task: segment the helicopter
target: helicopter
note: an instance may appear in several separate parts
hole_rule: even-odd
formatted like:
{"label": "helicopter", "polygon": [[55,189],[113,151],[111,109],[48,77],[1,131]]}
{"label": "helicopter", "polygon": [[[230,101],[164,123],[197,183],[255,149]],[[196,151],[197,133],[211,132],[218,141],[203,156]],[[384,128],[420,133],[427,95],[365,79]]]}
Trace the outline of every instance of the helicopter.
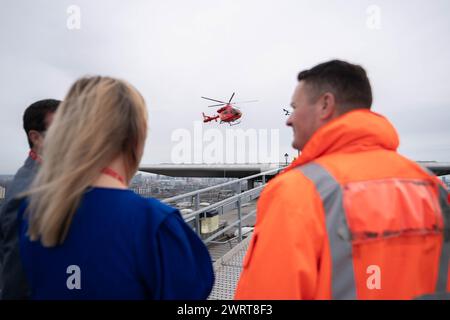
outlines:
{"label": "helicopter", "polygon": [[203,122],[206,123],[213,121],[217,122],[220,118],[220,124],[225,123],[229,123],[230,126],[239,124],[242,113],[238,107],[234,106],[239,103],[244,103],[257,102],[257,100],[244,101],[240,102],[231,102],[235,95],[234,91],[228,102],[226,102],[201,96],[201,98],[219,103],[220,104],[211,105],[207,107],[222,107],[215,111],[219,114],[212,116],[208,116],[202,113],[203,117]]}

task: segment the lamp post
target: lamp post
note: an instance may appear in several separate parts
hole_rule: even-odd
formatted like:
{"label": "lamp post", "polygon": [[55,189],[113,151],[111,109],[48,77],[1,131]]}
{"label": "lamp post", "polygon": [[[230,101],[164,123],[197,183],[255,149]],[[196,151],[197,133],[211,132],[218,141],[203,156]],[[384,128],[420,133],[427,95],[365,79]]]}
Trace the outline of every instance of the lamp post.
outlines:
{"label": "lamp post", "polygon": [[289,156],[287,153],[284,155],[285,159],[286,167],[288,163],[288,156]]}

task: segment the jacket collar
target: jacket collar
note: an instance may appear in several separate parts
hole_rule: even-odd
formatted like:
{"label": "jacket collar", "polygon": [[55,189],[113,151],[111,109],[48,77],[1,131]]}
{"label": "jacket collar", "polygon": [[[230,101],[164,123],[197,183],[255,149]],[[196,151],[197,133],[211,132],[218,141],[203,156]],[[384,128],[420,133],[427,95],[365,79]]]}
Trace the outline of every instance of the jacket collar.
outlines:
{"label": "jacket collar", "polygon": [[38,168],[39,167],[39,163],[33,159],[29,156],[28,155],[27,159],[26,159],[23,167],[30,170],[34,170]]}
{"label": "jacket collar", "polygon": [[310,162],[320,157],[334,153],[350,153],[378,149],[397,150],[399,143],[399,137],[394,127],[386,118],[381,115],[366,109],[359,109],[344,114],[326,124],[317,130],[305,146],[301,154],[287,169],[287,170]]}

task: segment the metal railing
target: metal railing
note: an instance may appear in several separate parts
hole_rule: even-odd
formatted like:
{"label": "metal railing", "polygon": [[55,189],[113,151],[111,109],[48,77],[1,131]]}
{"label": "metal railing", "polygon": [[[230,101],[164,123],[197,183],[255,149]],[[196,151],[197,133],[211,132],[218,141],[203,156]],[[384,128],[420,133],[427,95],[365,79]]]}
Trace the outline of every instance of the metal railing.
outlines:
{"label": "metal railing", "polygon": [[235,184],[239,184],[242,182],[262,177],[263,185],[266,181],[266,175],[273,175],[284,169],[286,167],[282,166],[281,167],[267,171],[257,174],[231,181],[216,185],[202,189],[190,192],[180,195],[164,199],[162,202],[169,203],[189,197],[194,196],[216,189]]}
{"label": "metal railing", "polygon": [[[191,198],[195,212],[194,212],[183,215],[184,220],[188,223],[194,221],[194,229],[200,237],[201,236],[200,223],[201,215],[208,211],[214,210],[218,210],[221,215],[230,210],[237,209],[237,219],[235,221],[207,237],[203,241],[207,244],[232,229],[238,226],[238,238],[240,243],[242,240],[242,222],[244,221],[256,213],[256,209],[247,214],[242,217],[242,205],[258,198],[267,181],[267,176],[273,176],[277,174],[285,168],[284,166],[278,168],[235,180],[176,196],[162,200],[162,202],[169,204],[182,199]],[[204,207],[200,209],[200,198],[201,194],[225,187],[232,185],[237,185],[237,190],[236,194],[223,200],[217,202]],[[242,192],[242,182],[254,181],[261,180],[262,185],[250,189],[246,191]],[[228,211],[224,209],[228,207]]]}

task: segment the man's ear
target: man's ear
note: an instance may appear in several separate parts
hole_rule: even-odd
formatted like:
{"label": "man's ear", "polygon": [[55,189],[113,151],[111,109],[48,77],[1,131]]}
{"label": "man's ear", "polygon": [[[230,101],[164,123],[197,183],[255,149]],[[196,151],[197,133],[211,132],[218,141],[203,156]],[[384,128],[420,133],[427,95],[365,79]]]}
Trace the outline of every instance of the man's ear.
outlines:
{"label": "man's ear", "polygon": [[327,92],[322,97],[322,103],[320,109],[320,116],[321,120],[331,120],[335,116],[337,112],[336,101],[335,97],[333,93]]}
{"label": "man's ear", "polygon": [[41,136],[39,132],[35,130],[30,130],[28,133],[29,140],[31,141],[33,146],[34,146],[38,145],[40,140]]}

